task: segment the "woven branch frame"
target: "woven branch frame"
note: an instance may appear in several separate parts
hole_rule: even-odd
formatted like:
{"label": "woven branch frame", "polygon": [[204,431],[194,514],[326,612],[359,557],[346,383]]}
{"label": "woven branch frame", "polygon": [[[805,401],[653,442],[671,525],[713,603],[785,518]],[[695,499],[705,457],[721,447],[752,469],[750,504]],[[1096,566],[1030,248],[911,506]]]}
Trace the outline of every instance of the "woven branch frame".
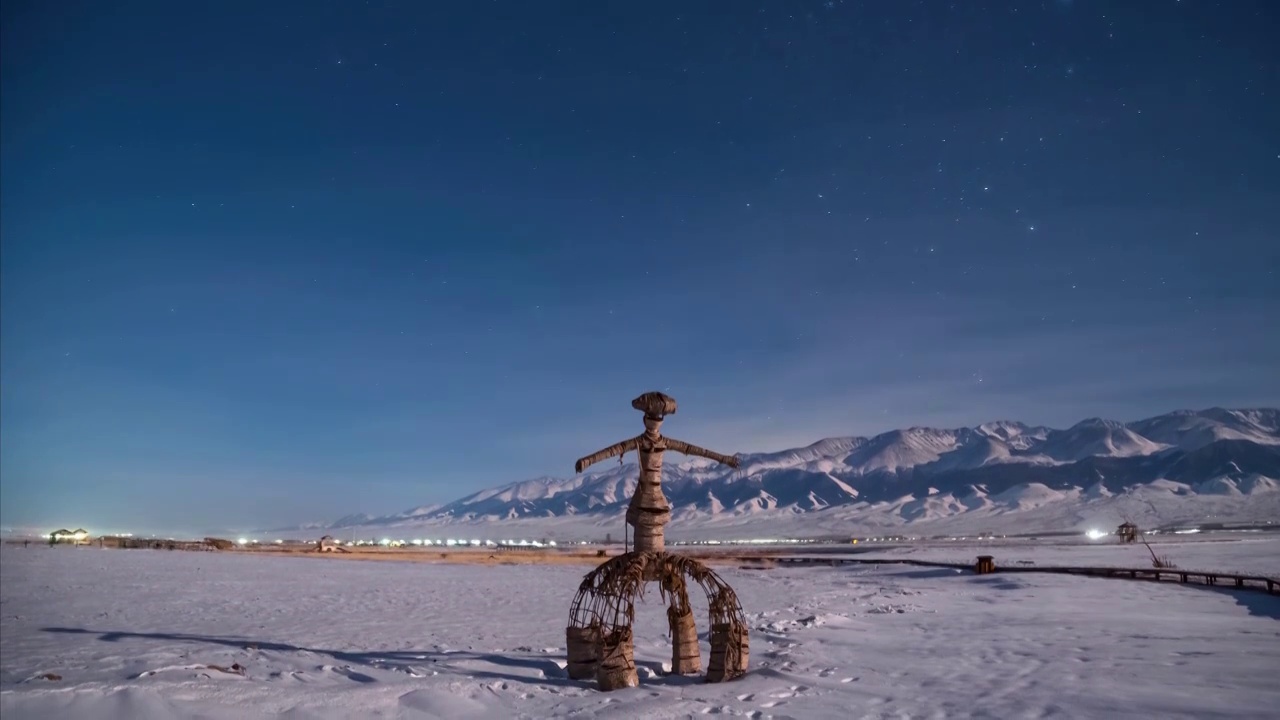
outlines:
{"label": "woven branch frame", "polygon": [[[674,635],[682,619],[691,612],[686,579],[690,579],[703,589],[708,599],[708,619],[712,632],[712,656],[708,671],[708,681],[730,680],[745,672],[748,649],[748,630],[745,616],[735,591],[712,570],[694,559],[664,552],[632,552],[612,558],[586,574],[571,604],[567,634],[571,645],[580,645],[592,638],[607,638],[624,631],[629,638],[635,615],[635,601],[642,597],[647,582],[656,581],[664,601],[669,603],[668,616]],[[673,671],[680,672],[679,657],[673,657]],[[571,649],[571,653],[586,658],[590,653]],[[579,675],[587,674],[584,667]]]}

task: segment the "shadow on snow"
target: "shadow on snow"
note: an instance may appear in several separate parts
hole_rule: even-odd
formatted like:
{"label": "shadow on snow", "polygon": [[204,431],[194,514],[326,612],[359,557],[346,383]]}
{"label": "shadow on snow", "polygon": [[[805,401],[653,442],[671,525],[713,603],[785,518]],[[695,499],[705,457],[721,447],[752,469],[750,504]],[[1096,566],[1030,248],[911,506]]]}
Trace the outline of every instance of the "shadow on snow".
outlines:
{"label": "shadow on snow", "polygon": [[[550,658],[522,653],[503,654],[466,651],[424,651],[420,650],[354,651],[306,647],[287,643],[248,638],[220,637],[185,633],[104,631],[83,628],[45,627],[40,630],[50,633],[96,635],[98,640],[106,642],[119,642],[123,640],[152,640],[215,645],[246,651],[289,653],[306,653],[331,657],[337,662],[379,669],[409,672],[413,667],[428,668],[433,664],[443,665],[451,671],[477,678],[569,686],[585,685],[569,679],[565,670]],[[479,669],[450,667],[457,662],[480,662],[527,672],[504,672]],[[375,678],[362,674],[357,680],[371,683]]]}
{"label": "shadow on snow", "polygon": [[[354,651],[307,647],[287,643],[245,638],[220,637],[185,633],[105,631],[84,628],[44,627],[43,632],[66,634],[97,635],[98,641],[119,642],[123,640],[152,640],[217,645],[244,651],[291,653],[304,653],[327,656],[341,663],[383,670],[410,672],[416,667],[442,666],[450,672],[476,679],[486,679],[583,688],[594,687],[594,682],[571,680],[562,666],[548,656],[517,652],[508,654],[465,651],[424,651],[420,650]],[[642,685],[687,685],[703,683],[704,679],[699,676],[663,675],[662,663],[657,662],[637,662],[637,666],[649,669],[654,677],[642,681]],[[455,666],[459,662],[479,662],[512,669],[507,672]],[[375,682],[376,678],[360,673],[347,672],[348,678],[361,682]]]}

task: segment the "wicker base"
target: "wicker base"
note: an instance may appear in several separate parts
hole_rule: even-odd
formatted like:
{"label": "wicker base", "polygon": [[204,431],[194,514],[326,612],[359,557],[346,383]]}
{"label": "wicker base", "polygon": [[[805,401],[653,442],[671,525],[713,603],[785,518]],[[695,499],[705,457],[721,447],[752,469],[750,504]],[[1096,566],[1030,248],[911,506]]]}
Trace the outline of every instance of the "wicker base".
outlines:
{"label": "wicker base", "polygon": [[596,677],[599,689],[604,692],[626,687],[634,687],[638,685],[638,676],[634,662],[632,633],[630,628],[622,628],[602,637],[600,644],[600,659]]}
{"label": "wicker base", "polygon": [[721,682],[731,680],[741,676],[746,672],[749,654],[748,635],[745,627],[733,629],[728,625],[715,625],[711,632],[711,648],[707,676],[707,682]]}
{"label": "wicker base", "polygon": [[695,675],[701,673],[701,659],[696,626],[692,610],[682,616],[672,619],[671,626],[673,645],[672,668],[672,674],[683,675]]}
{"label": "wicker base", "polygon": [[589,626],[584,628],[570,627],[566,629],[567,671],[569,678],[577,680],[588,679],[596,676],[599,662],[599,629],[595,626]]}
{"label": "wicker base", "polygon": [[607,560],[584,577],[570,612],[570,625],[566,628],[567,668],[570,678],[587,679],[594,673],[599,691],[607,691],[639,685],[634,658],[632,626],[635,610],[634,603],[649,582],[659,582],[663,598],[668,602],[667,617],[673,641],[671,674],[696,675],[702,670],[697,624],[686,591],[694,583],[707,594],[711,628],[711,653],[706,675],[708,682],[723,682],[745,675],[748,661],[748,627],[734,591],[710,569],[692,558],[667,553],[635,551]]}

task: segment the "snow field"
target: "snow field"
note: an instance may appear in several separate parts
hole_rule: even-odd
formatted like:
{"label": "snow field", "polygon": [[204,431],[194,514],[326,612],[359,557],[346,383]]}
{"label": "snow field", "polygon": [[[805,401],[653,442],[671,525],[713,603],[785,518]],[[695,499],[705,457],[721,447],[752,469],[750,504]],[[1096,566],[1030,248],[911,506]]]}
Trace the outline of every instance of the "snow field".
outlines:
{"label": "snow field", "polygon": [[[1037,574],[977,576],[950,570],[861,566],[719,570],[741,597],[752,626],[750,674],[722,685],[660,675],[671,654],[656,587],[637,608],[636,654],[642,686],[606,694],[565,677],[563,646],[568,607],[584,568],[548,565],[488,566],[304,559],[243,554],[5,547],[0,553],[0,712],[9,718],[371,718],[695,717],[710,714],[763,718],[1079,717],[1274,718],[1280,695],[1274,676],[1280,661],[1280,598],[1217,589]],[[1266,546],[1238,544],[1241,565]],[[705,604],[697,606],[706,664]],[[243,676],[210,667],[243,667]]]}

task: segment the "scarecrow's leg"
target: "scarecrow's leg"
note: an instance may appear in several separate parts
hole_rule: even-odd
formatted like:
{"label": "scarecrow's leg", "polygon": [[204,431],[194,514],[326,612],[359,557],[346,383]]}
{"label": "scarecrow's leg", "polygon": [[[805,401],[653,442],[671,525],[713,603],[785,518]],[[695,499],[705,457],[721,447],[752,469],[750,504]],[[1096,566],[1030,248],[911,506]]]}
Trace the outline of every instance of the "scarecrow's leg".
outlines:
{"label": "scarecrow's leg", "polygon": [[600,639],[599,665],[597,671],[598,688],[603,692],[626,687],[634,687],[638,685],[638,677],[634,661],[632,627],[626,626],[602,633]]}
{"label": "scarecrow's leg", "polygon": [[[689,605],[686,597],[678,599],[674,598],[668,610],[668,617],[672,636],[673,652],[671,673],[679,675],[695,675],[701,673],[701,662],[697,631],[692,609]],[[680,588],[679,595],[685,595],[684,589]],[[683,614],[679,611],[683,604]]]}

